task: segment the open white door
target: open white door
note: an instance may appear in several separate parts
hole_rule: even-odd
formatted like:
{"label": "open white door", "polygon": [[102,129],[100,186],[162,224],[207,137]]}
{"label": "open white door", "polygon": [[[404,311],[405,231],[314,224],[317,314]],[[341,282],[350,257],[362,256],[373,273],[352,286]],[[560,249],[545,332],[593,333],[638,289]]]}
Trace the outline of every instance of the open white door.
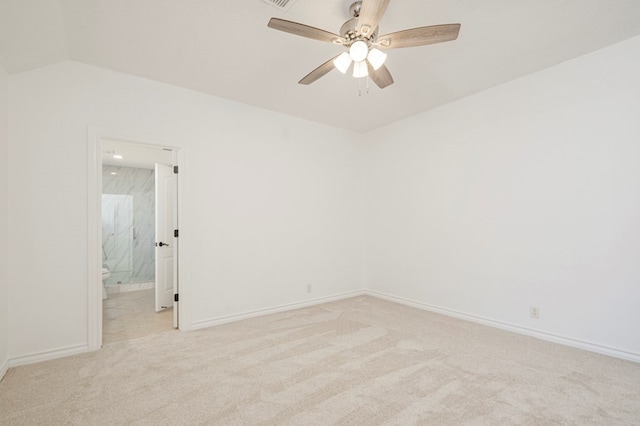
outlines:
{"label": "open white door", "polygon": [[[174,256],[176,247],[174,233],[176,226],[177,196],[177,180],[172,167],[160,164],[155,164],[155,180],[156,184],[155,195],[156,234],[155,251],[156,260],[155,273],[156,284],[155,289],[155,309],[157,313],[174,305]],[[174,326],[176,326],[177,313],[174,309]]]}

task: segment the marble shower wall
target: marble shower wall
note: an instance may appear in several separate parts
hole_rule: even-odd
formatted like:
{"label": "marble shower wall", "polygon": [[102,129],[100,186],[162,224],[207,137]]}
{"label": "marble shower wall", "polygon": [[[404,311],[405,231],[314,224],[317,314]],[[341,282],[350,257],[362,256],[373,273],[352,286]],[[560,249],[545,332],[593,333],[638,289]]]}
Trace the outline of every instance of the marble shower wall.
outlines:
{"label": "marble shower wall", "polygon": [[122,283],[155,282],[155,179],[154,170],[148,169],[103,165],[102,171],[103,187],[102,225],[103,241],[103,263],[111,270],[111,278],[107,281],[107,285]]}

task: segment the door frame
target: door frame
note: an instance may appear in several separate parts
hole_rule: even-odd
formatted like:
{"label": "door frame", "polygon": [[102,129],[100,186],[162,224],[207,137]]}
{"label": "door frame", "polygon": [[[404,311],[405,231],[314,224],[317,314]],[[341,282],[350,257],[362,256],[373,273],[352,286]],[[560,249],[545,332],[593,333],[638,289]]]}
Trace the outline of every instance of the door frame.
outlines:
{"label": "door frame", "polygon": [[[102,238],[102,220],[101,216],[102,190],[102,139],[115,139],[134,144],[145,145],[157,148],[167,148],[172,150],[175,164],[181,173],[183,169],[182,148],[174,145],[170,142],[165,143],[161,138],[148,136],[133,132],[90,126],[88,130],[88,195],[87,271],[87,343],[89,352],[100,349],[102,345],[102,274],[101,270],[102,260],[101,244]],[[181,272],[180,244],[175,244],[174,262],[176,286],[184,287]],[[182,192],[180,175],[177,177],[177,215],[176,222],[179,230],[181,213],[181,198]],[[184,304],[177,305],[177,309],[178,329],[182,329],[181,325],[185,313]]]}

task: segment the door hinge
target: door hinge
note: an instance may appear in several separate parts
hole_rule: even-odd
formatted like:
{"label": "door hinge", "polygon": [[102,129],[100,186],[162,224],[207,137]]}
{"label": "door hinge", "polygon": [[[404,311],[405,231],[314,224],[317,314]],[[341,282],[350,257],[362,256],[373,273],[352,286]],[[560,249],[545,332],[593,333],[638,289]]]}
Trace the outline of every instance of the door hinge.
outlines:
{"label": "door hinge", "polygon": [[174,302],[179,302],[179,294],[175,293],[177,294],[174,294]]}
{"label": "door hinge", "polygon": [[174,236],[175,238],[179,237],[179,230],[175,229],[177,230],[174,230]]}
{"label": "door hinge", "polygon": [[178,174],[178,166],[173,166],[173,172],[174,174]]}

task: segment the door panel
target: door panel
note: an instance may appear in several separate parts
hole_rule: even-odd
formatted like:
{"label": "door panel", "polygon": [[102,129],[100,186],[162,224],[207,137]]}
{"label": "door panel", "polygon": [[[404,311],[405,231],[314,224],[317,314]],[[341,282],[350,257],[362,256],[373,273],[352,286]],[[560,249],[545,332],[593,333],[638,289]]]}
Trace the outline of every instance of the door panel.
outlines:
{"label": "door panel", "polygon": [[156,257],[156,275],[155,308],[157,312],[173,306],[174,302],[174,260],[175,244],[174,231],[175,227],[176,183],[176,177],[171,167],[160,164],[155,164],[156,190],[156,245],[155,249]]}

